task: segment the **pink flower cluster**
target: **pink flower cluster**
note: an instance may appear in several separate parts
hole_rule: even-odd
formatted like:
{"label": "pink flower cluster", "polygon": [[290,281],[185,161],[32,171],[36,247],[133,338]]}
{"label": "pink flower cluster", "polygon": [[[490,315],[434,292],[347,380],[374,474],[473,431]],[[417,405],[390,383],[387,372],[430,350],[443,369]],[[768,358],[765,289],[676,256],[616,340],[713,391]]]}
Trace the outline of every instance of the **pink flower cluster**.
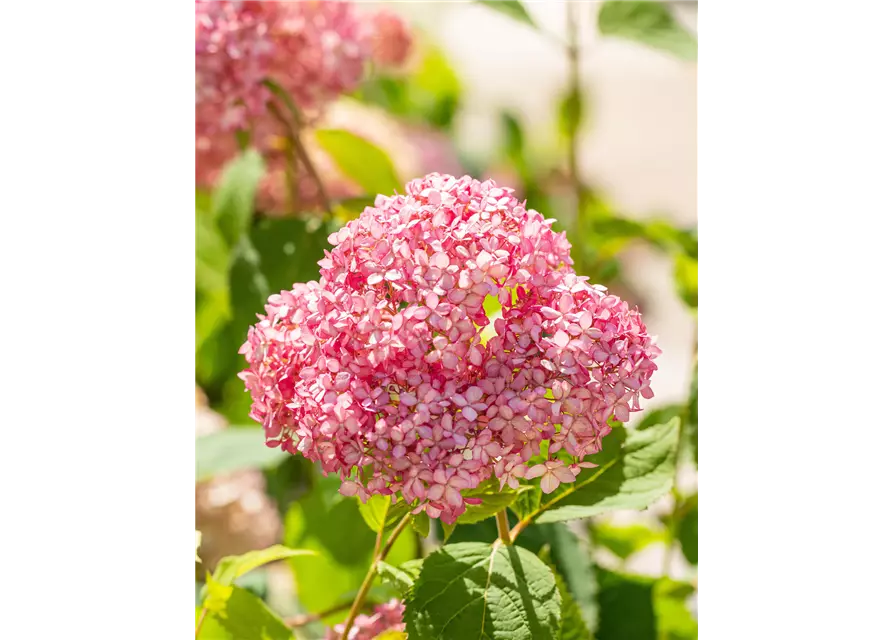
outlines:
{"label": "pink flower cluster", "polygon": [[[388,602],[375,607],[373,615],[358,615],[355,620],[348,636],[349,640],[372,640],[382,633],[389,631],[403,632],[405,628],[402,618],[404,609],[403,603],[395,598]],[[340,624],[328,630],[325,640],[338,640],[344,632],[344,625]]]}
{"label": "pink flower cluster", "polygon": [[[320,262],[320,279],[272,296],[241,350],[250,366],[240,375],[253,396],[252,418],[264,424],[268,444],[319,462],[325,472],[339,472],[345,495],[401,495],[414,509],[451,524],[474,499],[461,494],[493,476],[515,488],[520,480],[540,477],[543,490],[550,493],[562,482],[573,482],[588,455],[598,452],[612,417],[625,422],[639,407],[639,397],[651,398],[650,379],[660,352],[635,309],[574,273],[565,234],[552,231],[552,223],[492,182],[433,174],[406,184],[407,195],[379,196],[375,204],[328,239],[334,246]],[[502,317],[491,322],[482,306],[488,295],[500,301]],[[549,455],[545,464],[528,465],[544,443]],[[571,457],[567,463],[555,455],[561,450]]]}
{"label": "pink flower cluster", "polygon": [[412,45],[413,39],[406,22],[397,15],[387,11],[381,11],[372,16],[372,57],[376,63],[385,67],[399,67],[405,62],[409,55]]}
{"label": "pink flower cluster", "polygon": [[253,118],[265,115],[271,95],[263,80],[272,79],[285,89],[302,108],[314,109],[343,93],[353,90],[362,76],[364,64],[371,54],[368,29],[355,15],[352,4],[327,0],[314,0],[302,2],[227,1],[196,1],[196,110],[197,130],[208,133],[249,128]]}

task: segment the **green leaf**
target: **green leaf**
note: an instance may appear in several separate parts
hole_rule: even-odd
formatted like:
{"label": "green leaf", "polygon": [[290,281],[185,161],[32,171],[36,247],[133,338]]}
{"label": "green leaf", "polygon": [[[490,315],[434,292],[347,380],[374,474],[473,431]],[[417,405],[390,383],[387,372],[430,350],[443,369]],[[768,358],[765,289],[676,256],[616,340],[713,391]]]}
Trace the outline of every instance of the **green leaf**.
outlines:
{"label": "green leaf", "polygon": [[[293,571],[299,601],[306,612],[317,613],[352,600],[361,584],[371,563],[376,534],[370,530],[360,512],[358,500],[345,498],[336,492],[341,480],[336,476],[324,477],[316,471],[311,491],[291,505],[284,518],[284,544],[290,547],[315,550],[317,555],[292,558],[288,561]],[[406,529],[397,539],[388,556],[388,561],[396,566],[416,557],[417,547],[415,533]],[[346,611],[325,619],[326,624],[333,624],[345,616]]]}
{"label": "green leaf", "polygon": [[289,455],[280,449],[266,446],[263,431],[256,428],[231,427],[196,439],[196,481],[201,482],[214,476],[249,469],[262,469],[274,466]]}
{"label": "green leaf", "polygon": [[459,543],[444,547],[425,558],[420,575],[406,601],[404,619],[410,640],[452,640],[459,637],[465,640],[530,640],[555,637],[560,627],[561,599],[552,571],[530,551],[516,546],[490,545],[483,543]]}
{"label": "green leaf", "polygon": [[486,6],[533,28],[537,28],[535,24],[523,4],[517,0],[474,0],[479,4]]}
{"label": "green leaf", "polygon": [[644,430],[660,424],[668,422],[673,418],[682,415],[683,411],[683,406],[674,404],[658,408],[651,411],[645,415],[636,427],[636,430]]}
{"label": "green leaf", "polygon": [[601,522],[591,527],[591,534],[593,544],[605,547],[615,555],[624,560],[632,555],[656,542],[665,542],[666,534],[641,524],[635,524],[623,526],[616,526],[605,522]]}
{"label": "green leaf", "polygon": [[583,107],[582,106],[582,96],[577,88],[566,95],[559,104],[559,117],[558,122],[560,134],[569,139],[574,137],[582,122]]}
{"label": "green leaf", "polygon": [[368,498],[364,504],[361,500],[359,506],[359,511],[369,528],[376,533],[383,528],[391,502],[391,497],[382,495],[373,495]]}
{"label": "green leaf", "polygon": [[684,60],[697,61],[697,39],[676,21],[669,7],[664,2],[648,1],[609,0],[603,3],[598,15],[598,27],[601,33],[605,35],[626,38],[672,54]]}
{"label": "green leaf", "polygon": [[676,254],[675,265],[675,278],[677,291],[681,299],[691,308],[697,309],[698,305],[698,261],[682,253]]}
{"label": "green leaf", "polygon": [[212,196],[212,218],[221,232],[224,239],[230,247],[234,246],[247,230],[254,211],[255,194],[258,183],[265,170],[262,158],[256,150],[251,149],[231,161],[224,169],[219,183]]}
{"label": "green leaf", "polygon": [[376,570],[379,575],[398,590],[404,596],[410,591],[421,570],[422,560],[413,560],[396,567],[383,561],[379,561],[376,566]]}
{"label": "green leaf", "polygon": [[261,599],[241,587],[219,585],[211,589],[212,595],[209,604],[209,609],[198,636],[198,640],[294,640],[293,634],[280,618],[267,607]]}
{"label": "green leaf", "polygon": [[[260,268],[267,280],[267,292],[272,293],[292,289],[295,283],[303,283],[319,279],[319,261],[325,257],[324,250],[330,248],[327,239],[333,228],[317,219],[287,218],[263,218],[251,230],[251,243],[260,256]],[[258,308],[254,312],[261,313],[263,308]]]}
{"label": "green leaf", "polygon": [[666,578],[658,579],[609,571],[599,568],[598,573],[599,590],[598,599],[600,613],[598,631],[598,640],[693,640],[697,638],[697,624],[685,604],[685,599],[694,591],[690,585]]}
{"label": "green leaf", "polygon": [[544,504],[539,508],[546,509],[535,521],[540,523],[563,521],[587,517],[615,509],[643,509],[670,490],[672,486],[675,472],[680,426],[680,420],[675,418],[667,424],[656,426],[645,431],[635,431],[630,434],[623,448],[616,457],[597,468],[582,470],[574,484],[560,487],[556,494],[544,497]]}
{"label": "green leaf", "polygon": [[552,563],[548,547],[544,547],[538,556],[552,570],[561,599],[561,624],[560,631],[557,637],[558,640],[587,640],[592,637],[583,619],[579,605],[570,592],[564,580],[554,564]]}
{"label": "green leaf", "polygon": [[698,459],[698,370],[696,362],[690,389],[690,393],[688,405],[688,413],[686,423],[686,429],[688,436],[688,440],[692,449],[694,461],[697,466]]}
{"label": "green leaf", "polygon": [[519,519],[523,519],[533,513],[539,508],[543,494],[539,487],[531,486],[531,490],[519,493],[516,499],[511,506],[512,511],[517,515]]}
{"label": "green leaf", "polygon": [[698,565],[698,502],[697,493],[695,495],[687,499],[680,509],[682,516],[678,525],[677,532],[677,536],[680,542],[683,554],[686,559],[691,565]]}
{"label": "green leaf", "polygon": [[430,533],[430,524],[431,526],[430,518],[426,513],[422,512],[413,516],[411,522],[412,529],[422,538],[427,538]]}
{"label": "green leaf", "polygon": [[319,144],[333,159],[343,173],[368,193],[390,195],[403,188],[396,174],[395,170],[387,154],[378,147],[353,133],[344,130],[322,129],[315,132]]}
{"label": "green leaf", "polygon": [[228,556],[221,559],[214,571],[213,578],[216,582],[222,585],[232,585],[236,579],[254,569],[269,563],[301,555],[313,555],[313,551],[301,549],[293,549],[280,545],[274,545],[262,550],[254,550],[238,556]]}
{"label": "green leaf", "polygon": [[469,524],[484,520],[503,510],[513,503],[520,492],[530,490],[527,486],[514,490],[507,487],[500,492],[498,480],[492,477],[474,489],[464,492],[463,496],[482,500],[481,504],[476,505],[472,504],[467,505],[466,511],[456,519],[458,524]]}
{"label": "green leaf", "polygon": [[443,538],[442,543],[446,544],[453,533],[457,527],[456,523],[449,524],[445,523],[442,523],[443,534]]}

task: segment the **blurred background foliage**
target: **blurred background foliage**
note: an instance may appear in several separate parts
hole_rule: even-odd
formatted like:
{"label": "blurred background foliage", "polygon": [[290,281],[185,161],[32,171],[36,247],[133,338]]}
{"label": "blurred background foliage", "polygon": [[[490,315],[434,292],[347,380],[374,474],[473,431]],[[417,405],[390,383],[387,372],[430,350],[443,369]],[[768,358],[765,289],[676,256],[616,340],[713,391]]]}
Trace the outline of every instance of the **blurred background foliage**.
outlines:
{"label": "blurred background foliage", "polygon": [[[525,26],[525,38],[544,40],[565,51],[569,61],[564,88],[555,98],[552,122],[541,122],[533,132],[516,110],[502,109],[491,118],[497,142],[485,156],[457,151],[456,117],[469,107],[460,76],[434,34],[416,25],[411,59],[399,70],[372,69],[356,92],[341,98],[317,124],[299,131],[324,186],[311,199],[291,199],[294,210],[264,211],[257,195],[267,160],[251,147],[233,156],[213,185],[196,188],[196,529],[203,534],[196,569],[196,605],[205,594],[204,579],[223,558],[276,544],[316,551],[316,555],[292,557],[243,574],[233,584],[260,599],[296,637],[322,638],[323,625],[342,621],[371,561],[375,535],[364,523],[356,499],[339,495],[337,477],[326,478],[307,460],[265,447],[260,427],[249,420],[250,398],[236,374],[245,367],[239,349],[269,295],[316,278],[328,235],[374,202],[375,194],[402,191],[403,182],[431,171],[467,174],[514,187],[528,206],[557,219],[558,230],[567,230],[577,271],[641,307],[647,324],[649,302],[623,259],[635,248],[657,252],[671,263],[676,295],[697,318],[697,228],[680,225],[670,216],[618,210],[600,186],[582,178],[578,165],[581,128],[597,128],[597,110],[581,87],[579,58],[599,53],[580,49],[575,32],[589,28],[603,38],[620,38],[687,64],[697,61],[697,38],[676,19],[674,5],[657,2],[605,2],[592,5],[592,23],[581,23],[579,8],[567,7],[567,33],[559,36],[540,28],[523,3],[504,1],[480,3],[503,19]],[[685,439],[677,473],[690,479],[676,484],[671,495],[650,509],[619,519],[607,515],[569,523],[534,524],[523,531],[517,543],[548,558],[579,608],[585,628],[567,636],[617,640],[696,638],[697,488],[692,470],[697,464],[697,355],[687,398],[661,403],[660,394],[646,405],[645,415],[631,428],[645,429],[679,415]],[[438,520],[424,538],[412,527],[402,533],[387,562],[395,566],[421,556],[445,536]],[[498,536],[494,519],[456,526],[449,541],[492,541]],[[371,590],[370,605],[400,595],[386,580]],[[282,95],[282,112],[295,109]],[[636,563],[646,553],[657,562]],[[608,439],[622,439],[620,427]]]}

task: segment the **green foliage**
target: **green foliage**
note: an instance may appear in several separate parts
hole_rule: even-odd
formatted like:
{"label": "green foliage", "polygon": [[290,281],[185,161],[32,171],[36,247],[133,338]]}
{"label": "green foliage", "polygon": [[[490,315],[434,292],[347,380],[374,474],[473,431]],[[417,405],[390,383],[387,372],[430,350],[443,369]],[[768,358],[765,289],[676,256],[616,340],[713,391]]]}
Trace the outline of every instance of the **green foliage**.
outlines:
{"label": "green foliage", "polygon": [[[583,545],[579,537],[569,529],[565,523],[550,523],[531,527],[524,531],[531,539],[538,535],[544,540],[549,551],[554,568],[562,578],[580,610],[580,615],[587,628],[593,629],[597,621],[597,591],[594,573],[588,551]],[[525,541],[519,538],[518,543],[521,544]]]}
{"label": "green foliage", "polygon": [[536,28],[536,25],[525,8],[522,3],[517,0],[475,0],[476,4],[481,4],[490,8],[531,27]]}
{"label": "green foliage", "polygon": [[698,565],[698,500],[697,493],[689,498],[681,505],[680,509],[681,517],[677,529],[677,535],[684,556],[689,563],[693,565]]}
{"label": "green foliage", "polygon": [[559,128],[559,133],[566,138],[573,138],[577,133],[581,125],[584,111],[582,95],[577,87],[576,87],[562,98],[559,104],[558,124]]}
{"label": "green foliage", "polygon": [[[260,256],[260,268],[267,281],[267,294],[292,289],[293,285],[319,279],[319,267],[317,263],[324,257],[324,249],[330,247],[327,238],[333,230],[332,226],[314,218],[266,218],[257,222],[250,232],[251,243]],[[257,307],[254,312],[261,313],[263,307]]]}
{"label": "green foliage", "polygon": [[654,543],[665,542],[667,537],[665,533],[651,528],[642,524],[634,524],[623,526],[617,526],[603,521],[590,527],[591,537],[593,544],[607,548],[615,555],[624,560]]}
{"label": "green foliage", "polygon": [[[337,491],[340,481],[336,476],[326,477],[317,476],[313,480],[313,486],[307,493],[289,507],[284,520],[284,544],[291,547],[309,549],[318,552],[313,556],[304,556],[288,559],[293,571],[300,602],[309,613],[317,613],[352,599],[360,585],[372,561],[376,534],[370,528],[361,512],[359,500],[342,497]],[[388,562],[396,566],[415,557],[417,552],[415,535],[408,527],[398,538],[388,557]],[[330,623],[337,621],[336,616],[325,620]]]}
{"label": "green foliage", "polygon": [[197,636],[198,640],[293,640],[293,634],[280,618],[267,607],[261,599],[241,587],[212,583],[207,603],[207,612],[201,626],[200,632]]}
{"label": "green foliage", "polygon": [[560,640],[585,640],[592,637],[583,618],[579,605],[570,592],[560,573],[552,562],[548,547],[544,547],[538,556],[552,570],[561,599],[561,621],[559,633],[556,637]]}
{"label": "green foliage", "polygon": [[320,129],[315,131],[316,138],[321,147],[330,155],[344,175],[353,181],[368,193],[390,195],[402,189],[402,185],[387,154],[374,144],[348,131],[331,129]]}
{"label": "green foliage", "polygon": [[201,482],[214,476],[249,469],[260,469],[273,467],[289,455],[280,449],[266,446],[262,430],[257,428],[246,428],[233,427],[196,438],[196,481]]}
{"label": "green foliage", "polygon": [[665,578],[658,579],[631,575],[598,569],[599,591],[598,598],[600,615],[597,636],[600,640],[688,640],[697,638],[697,624],[685,605],[685,599],[694,591],[690,585]]}
{"label": "green foliage", "polygon": [[229,247],[234,247],[247,229],[254,211],[254,202],[257,185],[265,170],[262,158],[256,150],[251,149],[237,157],[226,166],[211,201],[211,216]]}
{"label": "green foliage", "polygon": [[696,466],[698,461],[698,370],[696,362],[690,389],[690,393],[688,405],[688,412],[686,422],[686,429],[688,436],[688,440],[692,449],[693,457]]}
{"label": "green foliage", "polygon": [[527,491],[531,487],[524,486],[515,491],[506,486],[503,490],[499,490],[499,482],[495,477],[491,477],[472,490],[464,492],[464,496],[483,500],[479,505],[469,504],[464,513],[456,520],[460,524],[468,524],[484,520],[509,507],[515,500],[519,493]]}
{"label": "green foliage", "polygon": [[450,129],[461,98],[462,89],[460,81],[443,52],[431,42],[421,38],[415,43],[421,53],[418,66],[407,74],[399,77],[379,75],[367,81],[355,96],[362,101],[383,107],[392,114],[408,120],[423,123],[438,129]]}
{"label": "green foliage", "polygon": [[598,15],[598,28],[602,34],[624,38],[670,53],[684,60],[697,61],[697,40],[676,21],[669,6],[663,2],[648,0],[610,0],[603,3]]}
{"label": "green foliage", "polygon": [[561,599],[552,571],[530,551],[516,546],[507,547],[501,544],[461,543],[446,546],[428,556],[423,562],[421,572],[406,600],[404,618],[410,640],[428,640],[462,638],[466,640],[530,640],[555,637],[560,627]]}
{"label": "green foliage", "polygon": [[678,293],[681,299],[691,308],[697,309],[698,305],[698,262],[696,258],[692,258],[685,254],[680,253],[676,255],[675,262],[675,279]]}
{"label": "green foliage", "polygon": [[426,513],[423,512],[412,516],[411,523],[412,529],[422,538],[426,538],[430,535],[431,519]]}
{"label": "green foliage", "polygon": [[252,551],[238,556],[227,556],[219,561],[213,575],[213,581],[221,585],[232,585],[236,579],[254,569],[269,563],[292,557],[304,555],[314,555],[311,551],[300,549],[293,549],[280,545],[274,545],[265,549]]}
{"label": "green foliage", "polygon": [[369,497],[365,503],[359,501],[359,511],[366,523],[373,532],[383,531],[383,537],[393,530],[408,512],[409,508],[401,498],[396,503],[392,503],[390,496],[376,495]]}
{"label": "green foliage", "polygon": [[660,424],[669,422],[672,418],[683,415],[683,407],[679,405],[674,404],[652,410],[645,415],[637,426],[636,429],[641,431]]}
{"label": "green foliage", "polygon": [[675,418],[668,423],[640,432],[633,432],[618,455],[598,468],[583,470],[572,485],[563,485],[539,507],[545,511],[535,519],[541,523],[562,521],[592,516],[613,509],[642,509],[669,491],[672,486],[675,473],[680,425],[679,419]]}
{"label": "green foliage", "polygon": [[413,560],[402,564],[401,566],[397,567],[383,561],[379,561],[376,566],[377,573],[387,582],[399,591],[404,596],[410,591],[414,582],[418,577],[421,570],[422,560]]}

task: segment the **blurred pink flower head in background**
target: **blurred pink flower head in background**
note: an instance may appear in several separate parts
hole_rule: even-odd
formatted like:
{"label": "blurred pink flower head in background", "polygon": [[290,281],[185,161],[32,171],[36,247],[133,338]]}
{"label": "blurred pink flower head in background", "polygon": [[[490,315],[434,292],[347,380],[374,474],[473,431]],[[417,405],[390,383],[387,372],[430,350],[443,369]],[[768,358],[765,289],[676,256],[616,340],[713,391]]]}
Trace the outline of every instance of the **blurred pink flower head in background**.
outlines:
{"label": "blurred pink flower head in background", "polygon": [[[402,618],[404,609],[404,605],[396,598],[388,602],[374,607],[373,615],[361,614],[357,616],[347,637],[351,640],[373,640],[379,635],[388,631],[402,632],[405,628]],[[344,624],[339,624],[332,629],[328,629],[325,640],[339,640],[344,630]]]}
{"label": "blurred pink flower head in background", "polygon": [[388,11],[380,11],[371,18],[372,31],[371,35],[372,49],[372,57],[375,63],[385,67],[396,68],[402,66],[409,56],[413,41],[411,32],[407,24],[400,16]]}
{"label": "blurred pink flower head in background", "polygon": [[[253,398],[251,417],[264,425],[268,444],[319,462],[325,472],[339,473],[344,495],[401,495],[417,514],[423,511],[450,524],[465,511],[468,500],[461,494],[491,477],[515,487],[521,479],[539,478],[546,493],[577,477],[584,457],[599,452],[611,418],[623,421],[640,408],[640,397],[651,398],[650,379],[660,352],[635,309],[574,273],[566,234],[552,231],[552,223],[493,182],[433,173],[407,184],[406,195],[384,196],[328,239],[334,246],[320,262],[320,279],[271,296],[261,320],[251,329],[241,350],[250,365],[241,375]],[[489,296],[500,304],[502,317],[491,320],[482,306]],[[549,455],[545,464],[527,465],[544,443]],[[555,456],[560,450],[572,459],[569,464]]]}
{"label": "blurred pink flower head in background", "polygon": [[263,82],[268,78],[279,84],[302,109],[315,110],[340,95],[356,88],[362,76],[364,64],[371,54],[370,43],[351,3],[328,0],[302,2],[216,1],[196,1],[196,109],[197,131],[208,132],[218,129],[229,131],[249,128],[253,118],[265,115],[271,93]]}

